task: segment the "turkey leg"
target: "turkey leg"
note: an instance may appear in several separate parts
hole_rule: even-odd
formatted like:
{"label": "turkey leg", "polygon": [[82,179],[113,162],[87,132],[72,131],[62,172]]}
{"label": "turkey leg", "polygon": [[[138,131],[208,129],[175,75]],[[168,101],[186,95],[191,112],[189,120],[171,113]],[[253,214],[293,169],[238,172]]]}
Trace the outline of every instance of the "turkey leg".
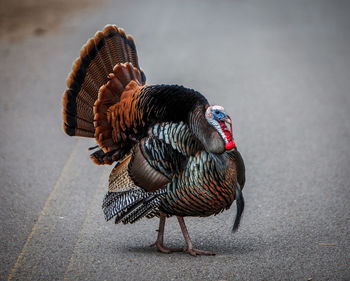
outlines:
{"label": "turkey leg", "polygon": [[160,252],[170,254],[168,253],[177,252],[181,252],[185,250],[178,248],[169,248],[163,245],[164,232],[166,217],[166,215],[161,213],[160,215],[160,219],[158,233],[157,239],[155,243],[150,246],[154,246],[155,245]]}
{"label": "turkey leg", "polygon": [[200,255],[214,255],[216,254],[208,251],[199,250],[194,248],[187,230],[183,217],[176,216],[180,225],[184,238],[186,242],[187,247],[186,251],[191,255],[193,256]]}

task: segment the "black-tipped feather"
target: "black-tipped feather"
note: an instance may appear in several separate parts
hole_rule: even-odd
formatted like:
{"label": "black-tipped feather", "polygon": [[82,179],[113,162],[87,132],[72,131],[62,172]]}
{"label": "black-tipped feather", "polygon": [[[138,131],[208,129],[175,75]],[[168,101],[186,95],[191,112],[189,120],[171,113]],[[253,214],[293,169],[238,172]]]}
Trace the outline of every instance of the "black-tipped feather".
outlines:
{"label": "black-tipped feather", "polygon": [[120,192],[108,192],[105,197],[103,201],[102,207],[107,221],[114,217],[115,217],[115,223],[132,223],[154,211],[157,211],[160,204],[160,198],[166,193],[165,189],[158,190],[155,192],[148,192],[142,189],[133,189],[128,191]]}
{"label": "black-tipped feather", "polygon": [[[148,198],[144,200],[143,200],[142,204],[140,204],[126,215],[121,219],[123,220],[120,220],[124,223],[122,224],[133,223],[147,215],[151,213],[157,213],[159,205],[160,205],[160,200],[159,195],[157,196],[152,196],[152,198]],[[116,221],[116,223],[120,222],[120,221]]]}

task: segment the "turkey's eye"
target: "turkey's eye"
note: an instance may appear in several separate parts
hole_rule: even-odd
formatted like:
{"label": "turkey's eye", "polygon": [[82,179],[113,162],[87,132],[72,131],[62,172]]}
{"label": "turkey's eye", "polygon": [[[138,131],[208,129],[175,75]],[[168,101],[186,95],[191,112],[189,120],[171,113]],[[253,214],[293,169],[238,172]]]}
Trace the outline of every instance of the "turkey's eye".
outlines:
{"label": "turkey's eye", "polygon": [[219,114],[220,113],[217,109],[215,112],[215,114]]}

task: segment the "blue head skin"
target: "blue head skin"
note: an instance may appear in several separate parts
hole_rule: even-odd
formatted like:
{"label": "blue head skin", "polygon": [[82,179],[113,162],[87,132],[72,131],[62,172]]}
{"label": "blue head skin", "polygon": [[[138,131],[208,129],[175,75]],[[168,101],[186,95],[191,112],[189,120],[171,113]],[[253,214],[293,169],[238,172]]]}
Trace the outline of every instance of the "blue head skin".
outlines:
{"label": "blue head skin", "polygon": [[223,111],[219,109],[215,109],[212,111],[213,117],[214,119],[218,121],[222,121],[220,120],[224,121],[227,117],[228,115]]}

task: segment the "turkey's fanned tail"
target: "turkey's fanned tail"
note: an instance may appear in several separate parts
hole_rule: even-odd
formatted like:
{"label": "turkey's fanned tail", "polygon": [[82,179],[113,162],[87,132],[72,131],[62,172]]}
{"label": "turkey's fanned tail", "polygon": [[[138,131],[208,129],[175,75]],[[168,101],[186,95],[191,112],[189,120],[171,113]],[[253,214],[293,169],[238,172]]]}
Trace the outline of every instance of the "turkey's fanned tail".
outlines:
{"label": "turkey's fanned tail", "polygon": [[[107,25],[104,30],[96,33],[94,37],[87,41],[80,53],[80,57],[73,63],[72,70],[67,80],[67,89],[64,93],[63,98],[63,118],[64,122],[63,129],[68,135],[72,136],[95,137],[94,115],[95,114],[93,109],[95,102],[98,98],[98,94],[101,87],[107,83],[111,78],[109,74],[113,73],[117,64],[128,63],[137,70],[136,78],[141,84],[145,84],[145,75],[139,67],[135,44],[132,36],[125,34],[124,30],[113,25]],[[123,82],[125,82],[125,75],[130,78],[128,82],[132,80],[132,77],[122,71],[121,73]],[[116,92],[114,99],[120,99],[120,93]]]}

